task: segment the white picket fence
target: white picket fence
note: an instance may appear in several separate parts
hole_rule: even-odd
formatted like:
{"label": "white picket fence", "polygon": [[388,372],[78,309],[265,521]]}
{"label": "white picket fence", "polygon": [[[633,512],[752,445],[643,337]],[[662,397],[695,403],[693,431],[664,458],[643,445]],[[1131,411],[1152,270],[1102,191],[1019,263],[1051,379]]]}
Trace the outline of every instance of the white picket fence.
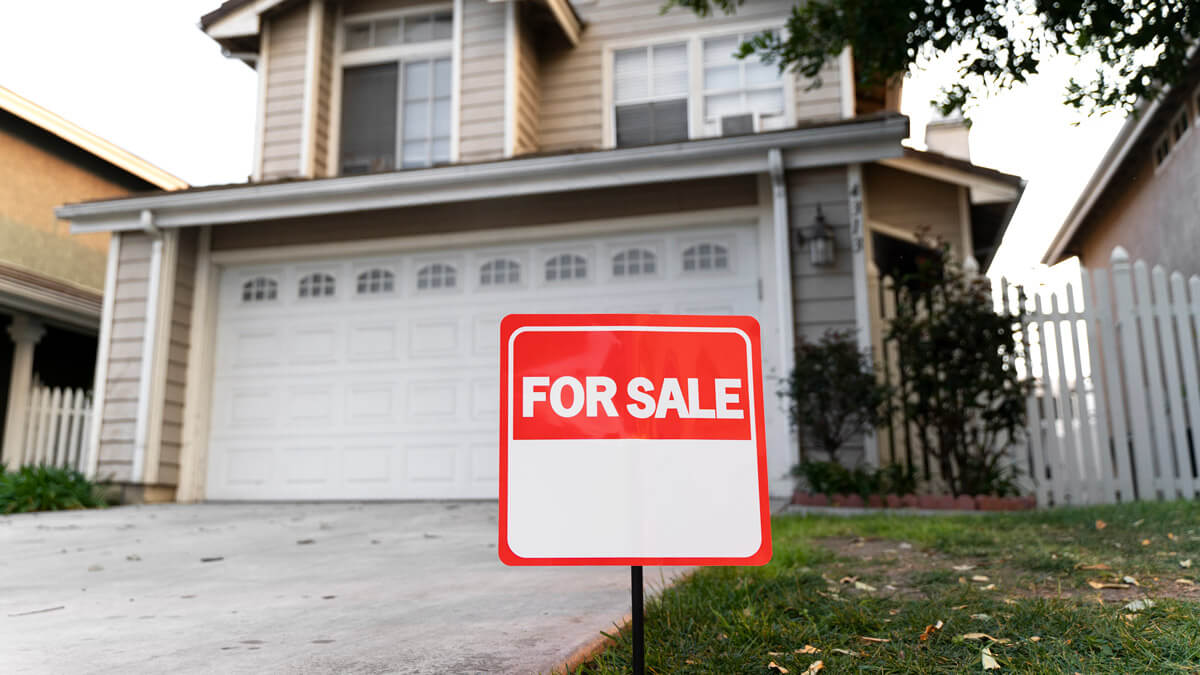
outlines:
{"label": "white picket fence", "polygon": [[32,465],[44,465],[82,470],[83,462],[83,450],[92,418],[92,398],[90,393],[80,389],[46,387],[34,384],[30,394],[25,423],[25,436],[21,456],[14,459],[13,466]]}
{"label": "white picket fence", "polygon": [[[1124,249],[1113,251],[1110,269],[1082,269],[1080,281],[1021,287],[1003,279],[992,285],[997,311],[1013,316],[1022,302],[1026,314],[1020,328],[1019,374],[1034,384],[1027,400],[1027,438],[1010,446],[1010,462],[1019,470],[1021,487],[1042,505],[1088,504],[1199,497],[1200,493],[1200,450],[1193,438],[1200,430],[1200,276],[1190,277],[1130,260]],[[875,434],[880,461],[908,463],[935,489],[940,482],[937,464],[925,452],[901,411],[893,410],[889,420]],[[883,337],[887,322],[897,313],[895,283],[887,277],[871,277],[876,330],[871,344],[880,377],[900,389],[898,353]]]}
{"label": "white picket fence", "polygon": [[[1024,300],[1027,314],[1022,333],[1023,352],[1020,367],[1037,384],[1028,401],[1028,447],[1015,449],[1017,461],[1031,481],[1030,487],[1042,504],[1081,504],[1198,497],[1200,490],[1197,449],[1192,437],[1200,428],[1200,277],[1168,272],[1158,265],[1151,270],[1143,261],[1132,262],[1119,246],[1112,254],[1111,269],[1081,270],[1081,283],[1026,290]],[[1002,279],[995,287],[999,311],[1012,311],[1021,296],[1020,289]]]}

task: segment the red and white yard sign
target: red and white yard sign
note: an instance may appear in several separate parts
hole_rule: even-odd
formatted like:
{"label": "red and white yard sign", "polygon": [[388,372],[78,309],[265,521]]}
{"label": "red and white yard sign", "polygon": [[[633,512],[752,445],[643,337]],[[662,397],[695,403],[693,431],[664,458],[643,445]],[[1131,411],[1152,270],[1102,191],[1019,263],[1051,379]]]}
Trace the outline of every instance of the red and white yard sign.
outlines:
{"label": "red and white yard sign", "polygon": [[499,556],[508,565],[762,565],[771,557],[758,322],[751,318],[650,315],[509,315],[501,323],[501,380]]}

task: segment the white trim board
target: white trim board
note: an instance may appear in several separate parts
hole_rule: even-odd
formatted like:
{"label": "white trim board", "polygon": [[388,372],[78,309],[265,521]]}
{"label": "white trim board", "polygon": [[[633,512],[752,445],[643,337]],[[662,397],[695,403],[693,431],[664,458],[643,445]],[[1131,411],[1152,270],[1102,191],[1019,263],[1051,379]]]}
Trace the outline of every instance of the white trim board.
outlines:
{"label": "white trim board", "polygon": [[237,265],[366,255],[376,253],[381,255],[425,249],[457,248],[475,245],[514,244],[543,239],[592,236],[612,231],[630,232],[755,222],[762,210],[758,205],[624,218],[566,222],[557,224],[526,226],[437,234],[430,234],[304,245],[280,246],[211,252],[211,261],[218,265]]}
{"label": "white trim board", "polygon": [[139,229],[137,215],[144,209],[153,209],[158,227],[219,224],[445,202],[674,181],[729,175],[767,172],[767,149],[781,148],[786,170],[873,161],[902,155],[901,140],[908,135],[908,118],[896,115],[801,129],[617,150],[518,159],[368,175],[207,190],[68,205],[56,209],[57,217],[72,221],[72,232]]}

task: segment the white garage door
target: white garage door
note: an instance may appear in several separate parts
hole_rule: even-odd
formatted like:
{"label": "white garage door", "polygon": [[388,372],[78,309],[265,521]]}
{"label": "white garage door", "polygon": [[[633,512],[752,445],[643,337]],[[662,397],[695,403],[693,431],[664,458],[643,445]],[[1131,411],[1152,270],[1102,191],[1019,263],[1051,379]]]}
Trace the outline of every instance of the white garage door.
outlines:
{"label": "white garage door", "polygon": [[496,497],[498,489],[498,324],[502,316],[512,312],[758,314],[756,230],[748,226],[670,231],[483,247],[225,268],[221,277],[207,491],[209,499],[388,499]]}

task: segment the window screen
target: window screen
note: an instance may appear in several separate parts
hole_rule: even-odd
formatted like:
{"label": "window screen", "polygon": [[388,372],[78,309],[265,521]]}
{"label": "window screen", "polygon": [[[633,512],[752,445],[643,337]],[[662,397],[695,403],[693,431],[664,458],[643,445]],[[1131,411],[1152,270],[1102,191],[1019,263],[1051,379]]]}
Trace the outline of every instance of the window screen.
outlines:
{"label": "window screen", "polygon": [[449,161],[450,147],[451,62],[448,58],[404,62],[403,132],[402,137],[403,168],[422,167]]}
{"label": "window screen", "polygon": [[397,127],[398,63],[384,64],[346,68],[343,75],[342,125],[341,138],[341,174],[358,174],[392,169],[395,165],[395,158]]}
{"label": "window screen", "polygon": [[686,140],[688,136],[688,62],[686,42],[618,51],[614,53],[614,92],[616,141],[619,147]]}

